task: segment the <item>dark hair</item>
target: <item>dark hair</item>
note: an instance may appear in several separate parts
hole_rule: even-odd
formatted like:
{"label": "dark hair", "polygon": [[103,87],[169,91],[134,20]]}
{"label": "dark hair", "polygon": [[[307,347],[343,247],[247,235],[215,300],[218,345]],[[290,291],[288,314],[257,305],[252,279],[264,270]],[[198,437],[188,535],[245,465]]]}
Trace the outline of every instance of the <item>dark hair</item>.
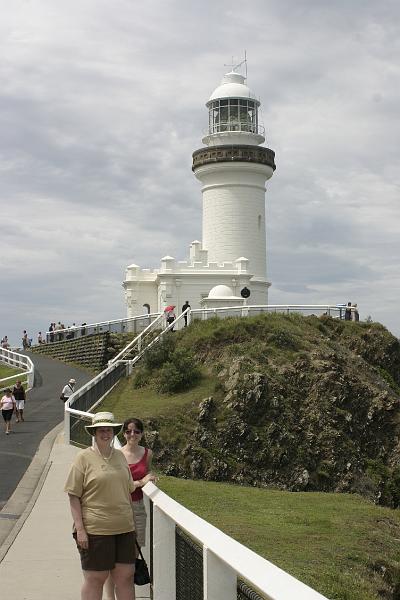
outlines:
{"label": "dark hair", "polygon": [[144,430],[144,426],[142,421],[136,418],[130,418],[126,420],[125,420],[123,424],[123,432],[125,433],[128,429],[129,424],[134,424],[142,433]]}
{"label": "dark hair", "polygon": [[5,391],[5,393],[10,393],[11,395],[12,391],[10,388],[6,388]]}

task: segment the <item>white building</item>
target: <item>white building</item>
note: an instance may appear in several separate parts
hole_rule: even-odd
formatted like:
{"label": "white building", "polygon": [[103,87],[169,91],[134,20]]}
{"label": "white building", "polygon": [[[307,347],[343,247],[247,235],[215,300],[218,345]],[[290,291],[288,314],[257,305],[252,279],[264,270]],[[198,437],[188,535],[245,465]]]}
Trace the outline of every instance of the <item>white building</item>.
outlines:
{"label": "white building", "polygon": [[[245,83],[245,77],[233,71],[225,75],[220,85],[215,89],[206,105],[209,111],[209,132],[202,140],[205,146],[194,152],[192,170],[202,185],[203,202],[202,225],[202,241],[191,242],[188,260],[178,261],[170,256],[162,257],[160,269],[143,269],[135,264],[128,266],[124,283],[128,317],[143,314],[148,307],[151,312],[161,312],[167,305],[174,304],[178,312],[187,299],[193,309],[206,305],[210,291],[217,286],[225,291],[220,300],[223,305],[223,297],[229,298],[229,305],[242,303],[240,292],[246,286],[250,291],[249,304],[267,304],[269,283],[267,279],[266,262],[265,185],[275,170],[274,151],[259,145],[265,141],[264,131],[258,122],[258,111],[260,103]],[[213,307],[218,301],[218,290],[214,290],[210,296]]]}

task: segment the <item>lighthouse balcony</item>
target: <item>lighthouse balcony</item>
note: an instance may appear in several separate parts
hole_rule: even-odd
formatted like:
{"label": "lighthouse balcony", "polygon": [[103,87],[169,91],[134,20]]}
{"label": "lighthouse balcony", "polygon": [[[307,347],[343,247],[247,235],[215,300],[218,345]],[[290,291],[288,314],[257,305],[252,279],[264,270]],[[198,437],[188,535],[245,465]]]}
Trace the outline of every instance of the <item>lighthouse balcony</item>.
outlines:
{"label": "lighthouse balcony", "polygon": [[238,145],[224,145],[208,147],[204,147],[198,150],[193,153],[193,161],[192,170],[194,171],[205,164],[223,162],[251,162],[264,164],[270,166],[274,171],[276,167],[274,160],[275,156],[275,152],[269,148],[249,145]]}

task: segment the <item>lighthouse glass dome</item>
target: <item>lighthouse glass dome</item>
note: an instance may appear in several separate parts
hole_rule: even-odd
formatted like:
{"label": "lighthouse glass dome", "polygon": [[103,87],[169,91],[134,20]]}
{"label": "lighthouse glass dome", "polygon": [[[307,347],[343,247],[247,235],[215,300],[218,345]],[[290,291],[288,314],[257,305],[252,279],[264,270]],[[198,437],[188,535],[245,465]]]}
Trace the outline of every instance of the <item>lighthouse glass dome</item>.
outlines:
{"label": "lighthouse glass dome", "polygon": [[241,131],[255,133],[259,133],[258,122],[258,111],[255,101],[236,98],[228,98],[224,99],[211,101],[209,104],[209,134],[231,131]]}
{"label": "lighthouse glass dome", "polygon": [[261,133],[258,121],[258,111],[259,103],[254,94],[245,83],[245,79],[243,75],[235,72],[230,72],[225,75],[220,85],[215,89],[207,103],[209,111],[209,134],[216,134],[222,132],[242,132],[258,134]]}

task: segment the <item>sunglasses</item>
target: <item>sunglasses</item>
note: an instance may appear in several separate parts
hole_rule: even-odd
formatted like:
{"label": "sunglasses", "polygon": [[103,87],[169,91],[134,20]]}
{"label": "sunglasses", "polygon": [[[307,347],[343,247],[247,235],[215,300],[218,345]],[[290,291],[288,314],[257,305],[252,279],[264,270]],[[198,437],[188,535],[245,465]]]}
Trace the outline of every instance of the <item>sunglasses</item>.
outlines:
{"label": "sunglasses", "polygon": [[138,435],[144,433],[140,430],[135,429],[129,430],[129,429],[124,432],[124,433],[128,435],[132,435],[134,434]]}

